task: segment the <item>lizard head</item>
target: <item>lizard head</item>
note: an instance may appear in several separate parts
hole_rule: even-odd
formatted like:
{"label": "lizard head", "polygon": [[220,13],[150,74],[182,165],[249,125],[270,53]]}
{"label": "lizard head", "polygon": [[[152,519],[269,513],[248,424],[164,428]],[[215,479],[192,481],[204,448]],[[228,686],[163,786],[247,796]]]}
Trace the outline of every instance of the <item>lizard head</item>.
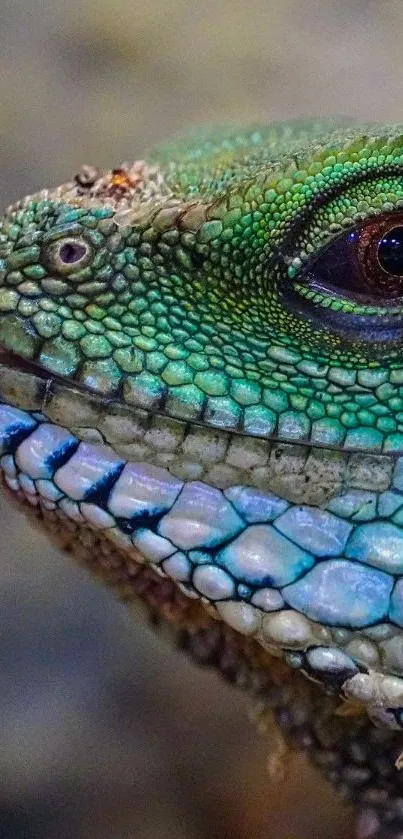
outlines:
{"label": "lizard head", "polygon": [[0,465],[9,488],[35,508],[47,529],[61,531],[65,543],[92,566],[99,559],[120,568],[125,582],[144,560],[159,578],[171,577],[186,596],[204,604],[236,631],[287,655],[290,664],[368,707],[380,720],[403,728],[403,457],[403,129],[294,123],[245,132],[202,134],[161,149],[144,161],[103,172],[87,166],[71,182],[13,204],[0,223]]}
{"label": "lizard head", "polygon": [[355,449],[387,451],[403,449],[403,140],[400,130],[321,129],[315,142],[303,124],[290,138],[284,128],[280,155],[269,132],[191,142],[180,155],[169,147],[158,154],[159,164],[140,162],[104,173],[86,166],[72,183],[27,199],[9,209],[1,224],[0,340],[2,347],[56,376],[125,403],[182,419],[258,436]]}

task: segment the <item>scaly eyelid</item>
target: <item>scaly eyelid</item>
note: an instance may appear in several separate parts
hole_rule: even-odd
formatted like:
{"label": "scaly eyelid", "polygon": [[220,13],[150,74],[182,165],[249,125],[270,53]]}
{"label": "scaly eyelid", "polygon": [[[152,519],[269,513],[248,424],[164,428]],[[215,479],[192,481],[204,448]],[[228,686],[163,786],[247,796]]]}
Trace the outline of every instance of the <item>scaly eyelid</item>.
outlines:
{"label": "scaly eyelid", "polygon": [[327,200],[323,199],[320,205],[316,206],[304,215],[303,221],[290,228],[280,249],[281,257],[285,264],[288,276],[292,281],[313,264],[324,250],[340,237],[382,216],[389,215],[403,211],[403,173],[388,172],[380,177],[362,179],[340,189]]}
{"label": "scaly eyelid", "polygon": [[392,317],[403,316],[403,304],[399,305],[394,301],[389,306],[375,305],[368,296],[362,295],[357,299],[343,290],[343,296],[334,289],[326,289],[322,287],[314,282],[308,287],[302,283],[296,282],[293,285],[294,290],[302,297],[316,306],[335,312],[348,315],[354,315],[386,317]]}

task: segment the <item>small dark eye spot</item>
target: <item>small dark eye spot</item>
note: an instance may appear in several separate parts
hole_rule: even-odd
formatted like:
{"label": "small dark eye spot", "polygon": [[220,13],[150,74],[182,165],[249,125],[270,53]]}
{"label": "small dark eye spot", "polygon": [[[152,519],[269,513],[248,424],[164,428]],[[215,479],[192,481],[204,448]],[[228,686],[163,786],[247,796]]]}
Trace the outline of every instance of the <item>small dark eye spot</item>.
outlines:
{"label": "small dark eye spot", "polygon": [[87,249],[85,245],[81,243],[67,242],[60,247],[59,253],[59,257],[63,263],[67,265],[71,265],[80,261],[87,253]]}
{"label": "small dark eye spot", "polygon": [[73,276],[89,264],[93,254],[93,247],[82,237],[67,236],[57,240],[47,247],[44,253],[44,260],[51,270],[61,274]]}

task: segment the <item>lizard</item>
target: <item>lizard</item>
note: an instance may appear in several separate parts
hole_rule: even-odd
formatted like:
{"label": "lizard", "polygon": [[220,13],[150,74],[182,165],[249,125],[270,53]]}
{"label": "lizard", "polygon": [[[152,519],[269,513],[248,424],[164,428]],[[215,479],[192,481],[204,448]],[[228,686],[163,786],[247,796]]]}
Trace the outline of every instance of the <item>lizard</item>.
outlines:
{"label": "lizard", "polygon": [[[192,656],[214,665],[226,676],[271,700],[286,736],[303,745],[342,791],[361,802],[360,837],[392,835],[381,831],[402,828],[403,810],[398,772],[387,757],[402,752],[403,687],[403,126],[358,125],[347,120],[316,120],[237,128],[197,129],[148,153],[143,159],[108,170],[86,165],[68,182],[21,199],[6,210],[0,221],[0,466],[6,493],[51,537],[129,599],[140,596],[152,612],[169,624]],[[291,673],[297,699],[290,699]]]}

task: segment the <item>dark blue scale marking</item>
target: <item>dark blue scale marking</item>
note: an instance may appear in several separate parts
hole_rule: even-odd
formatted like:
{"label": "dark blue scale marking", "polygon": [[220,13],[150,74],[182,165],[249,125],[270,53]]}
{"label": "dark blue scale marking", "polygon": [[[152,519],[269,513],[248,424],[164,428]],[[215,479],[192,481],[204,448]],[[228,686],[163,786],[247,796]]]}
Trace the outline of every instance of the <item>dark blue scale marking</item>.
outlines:
{"label": "dark blue scale marking", "polygon": [[94,503],[106,509],[109,496],[116,482],[120,476],[127,462],[121,461],[108,472],[97,482],[88,489],[82,500],[88,503]]}
{"label": "dark blue scale marking", "polygon": [[10,425],[0,434],[0,438],[3,437],[3,454],[10,453],[14,453],[20,444],[35,430],[38,425],[33,419],[30,423],[23,424],[16,421]]}
{"label": "dark blue scale marking", "polygon": [[80,442],[77,438],[73,438],[62,443],[60,447],[52,452],[45,458],[44,463],[49,469],[53,476],[57,470],[66,464],[78,448]]}

